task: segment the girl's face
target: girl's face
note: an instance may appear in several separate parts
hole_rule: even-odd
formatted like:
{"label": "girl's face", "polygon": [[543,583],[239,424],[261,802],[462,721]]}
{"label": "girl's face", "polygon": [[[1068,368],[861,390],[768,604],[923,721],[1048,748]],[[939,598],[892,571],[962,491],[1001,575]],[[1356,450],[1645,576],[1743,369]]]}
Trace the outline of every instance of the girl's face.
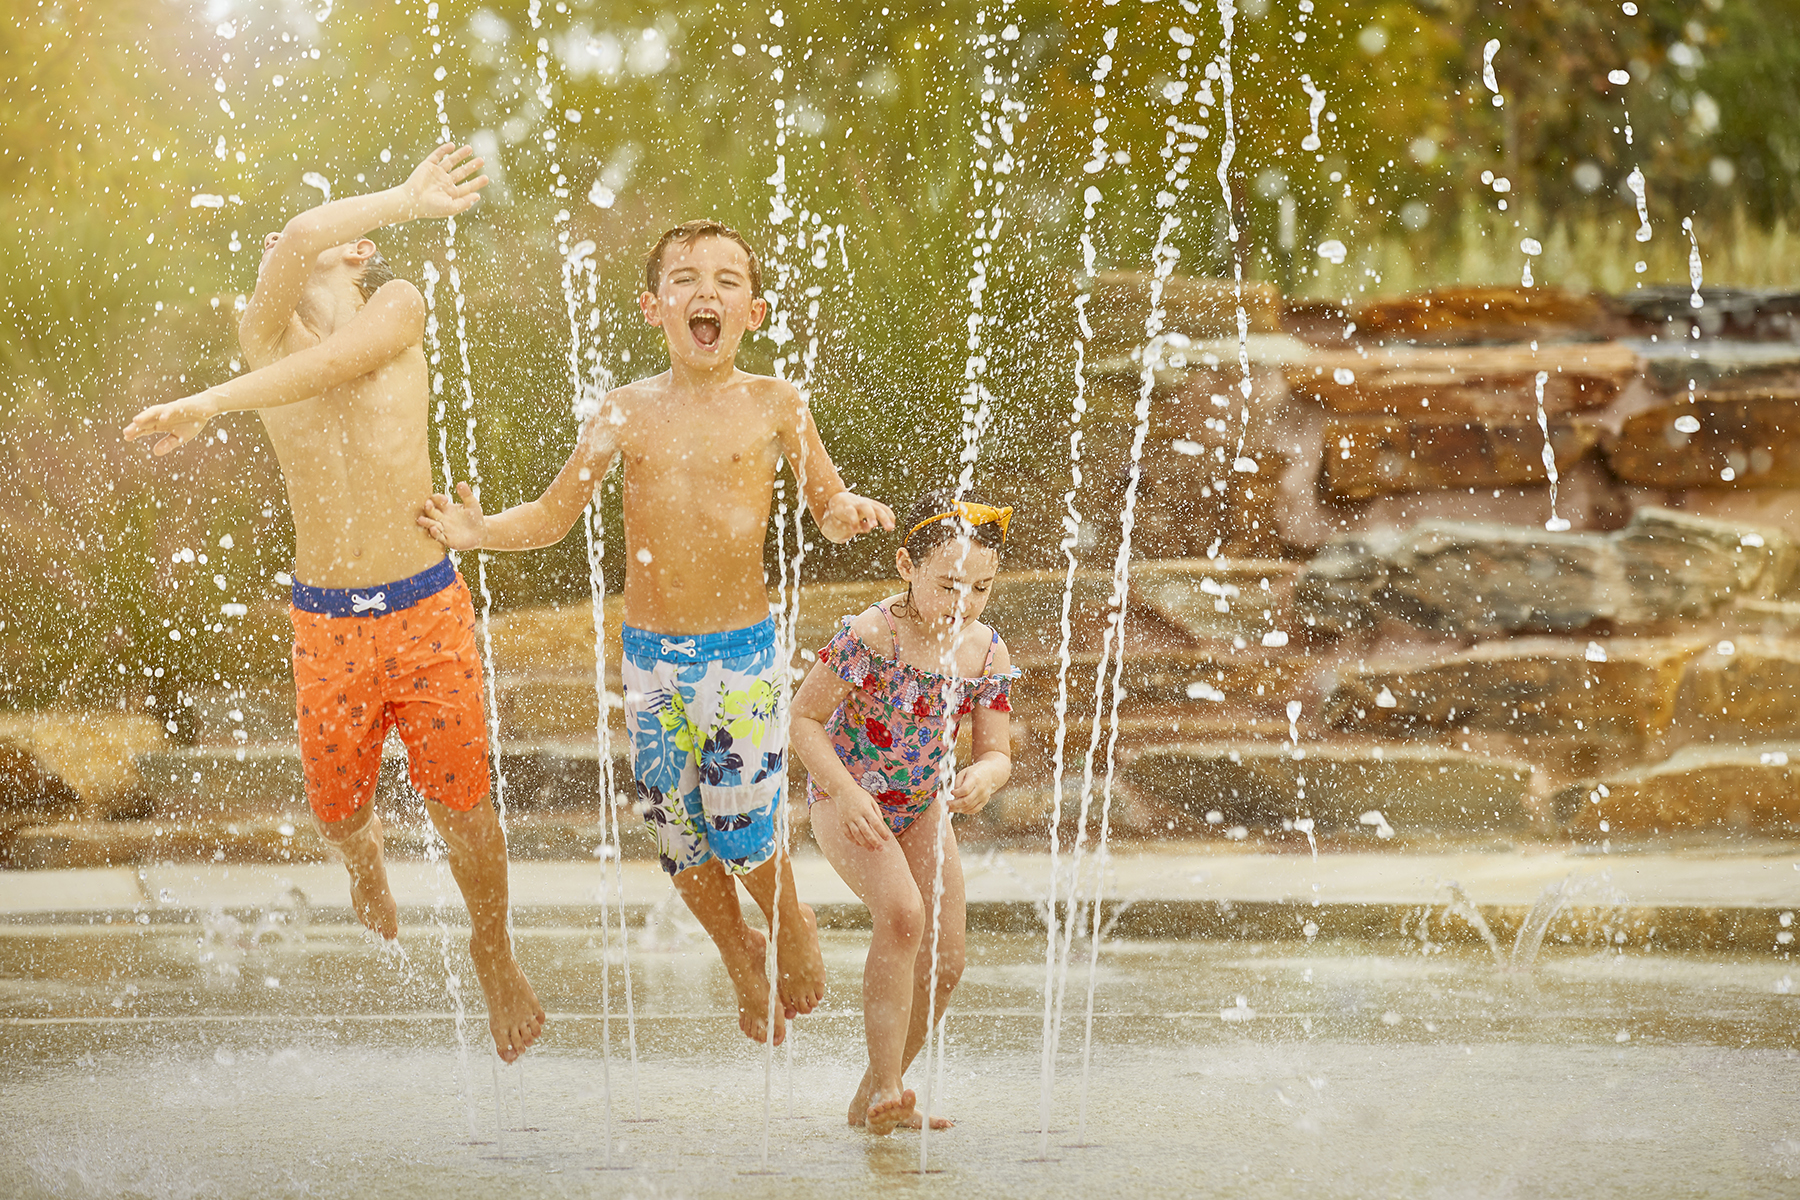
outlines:
{"label": "girl's face", "polygon": [[911,585],[911,605],[928,629],[947,628],[959,620],[965,625],[979,618],[989,598],[998,567],[999,551],[959,536],[940,544],[916,560],[904,546],[897,553],[896,562],[901,577]]}

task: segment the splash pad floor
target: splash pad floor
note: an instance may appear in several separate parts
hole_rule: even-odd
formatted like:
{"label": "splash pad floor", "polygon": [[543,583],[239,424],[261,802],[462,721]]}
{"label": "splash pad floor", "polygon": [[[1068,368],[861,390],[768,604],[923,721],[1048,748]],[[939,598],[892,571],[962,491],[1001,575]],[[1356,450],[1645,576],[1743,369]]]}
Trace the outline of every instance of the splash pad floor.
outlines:
{"label": "splash pad floor", "polygon": [[[639,911],[630,951],[640,1060],[634,1102],[615,934],[610,1070],[604,1060],[598,911],[554,904],[549,885],[523,871],[519,953],[553,1022],[522,1068],[495,1068],[479,1011],[468,1018],[465,1061],[444,977],[470,978],[460,932],[409,906],[405,964],[383,955],[332,910],[297,908],[241,869],[172,867],[149,905],[92,904],[85,918],[14,911],[0,933],[0,1194],[11,1196],[585,1196],[1144,1195],[1245,1197],[1788,1196],[1800,1188],[1800,1066],[1792,963],[1771,953],[1683,954],[1547,945],[1528,970],[1501,970],[1485,947],[1410,940],[1103,940],[1099,963],[1085,1134],[1079,1130],[1085,945],[1071,968],[1047,1156],[1039,1138],[1043,936],[976,925],[934,1108],[959,1124],[929,1141],[930,1173],[920,1178],[917,1133],[873,1139],[843,1123],[862,1057],[858,996],[863,935],[837,929],[824,937],[831,986],[826,1009],[798,1023],[792,1064],[775,1054],[764,1174],[764,1053],[736,1033],[726,976],[696,928],[667,903]],[[239,890],[262,897],[255,908],[210,907]]]}

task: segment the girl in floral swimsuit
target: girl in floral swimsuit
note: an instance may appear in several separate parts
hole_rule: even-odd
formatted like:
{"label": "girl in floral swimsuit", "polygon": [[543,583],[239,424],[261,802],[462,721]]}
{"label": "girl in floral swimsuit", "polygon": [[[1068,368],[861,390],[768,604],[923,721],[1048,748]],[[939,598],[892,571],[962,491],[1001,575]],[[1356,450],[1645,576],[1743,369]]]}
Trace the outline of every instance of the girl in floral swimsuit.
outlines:
{"label": "girl in floral swimsuit", "polygon": [[[793,699],[790,744],[808,768],[812,829],[825,857],[870,909],[874,927],[862,985],[869,1064],[849,1111],[849,1122],[884,1135],[900,1124],[918,1125],[914,1092],[903,1087],[903,1072],[925,1043],[931,1011],[942,1014],[964,965],[965,894],[954,832],[944,813],[977,813],[1010,775],[1008,690],[1015,672],[1000,636],[978,620],[992,587],[1011,512],[934,493],[900,527],[908,531],[895,561],[908,590],[849,619],[824,649]],[[933,940],[929,934],[942,837],[943,891],[938,937],[936,997],[930,996]],[[958,772],[953,755],[960,720],[971,722],[971,761]]]}

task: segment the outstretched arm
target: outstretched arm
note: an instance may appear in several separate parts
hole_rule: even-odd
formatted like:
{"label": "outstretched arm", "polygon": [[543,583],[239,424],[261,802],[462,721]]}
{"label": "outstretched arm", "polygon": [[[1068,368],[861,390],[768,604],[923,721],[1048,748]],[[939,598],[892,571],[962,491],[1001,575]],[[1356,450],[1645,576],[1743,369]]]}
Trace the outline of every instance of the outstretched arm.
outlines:
{"label": "outstretched arm", "polygon": [[415,286],[396,279],[382,286],[351,321],[316,345],[193,396],[143,409],[126,428],[123,436],[129,441],[161,433],[152,448],[155,455],[167,454],[194,437],[211,418],[224,412],[273,408],[308,399],[376,369],[419,341],[425,313],[424,302]]}
{"label": "outstretched arm", "polygon": [[797,477],[809,509],[824,535],[833,542],[841,543],[878,527],[890,531],[894,529],[894,515],[888,506],[848,491],[822,442],[805,399],[794,393],[792,415],[782,425],[781,436],[785,454]]}
{"label": "outstretched arm", "polygon": [[292,219],[265,254],[255,290],[240,322],[240,342],[253,361],[270,357],[290,319],[318,254],[383,227],[422,217],[448,217],[462,213],[477,204],[479,190],[489,182],[485,175],[477,175],[483,163],[470,148],[447,143],[432,152],[402,185],[384,191],[327,202]]}
{"label": "outstretched arm", "polygon": [[444,547],[457,551],[481,548],[500,550],[526,550],[554,544],[564,537],[583,511],[617,454],[616,427],[609,418],[614,410],[606,404],[584,429],[569,460],[539,499],[511,507],[489,518],[482,511],[478,494],[466,482],[455,485],[459,501],[441,493],[429,497],[416,522]]}

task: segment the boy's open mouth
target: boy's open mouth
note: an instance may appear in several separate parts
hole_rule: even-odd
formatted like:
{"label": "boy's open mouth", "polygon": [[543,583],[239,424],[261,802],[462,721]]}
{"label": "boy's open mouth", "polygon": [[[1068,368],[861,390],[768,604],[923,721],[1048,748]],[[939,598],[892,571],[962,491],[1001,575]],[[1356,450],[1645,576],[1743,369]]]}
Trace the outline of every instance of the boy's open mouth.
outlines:
{"label": "boy's open mouth", "polygon": [[690,331],[696,343],[703,348],[710,349],[718,345],[721,334],[721,321],[717,315],[701,312],[689,318]]}

